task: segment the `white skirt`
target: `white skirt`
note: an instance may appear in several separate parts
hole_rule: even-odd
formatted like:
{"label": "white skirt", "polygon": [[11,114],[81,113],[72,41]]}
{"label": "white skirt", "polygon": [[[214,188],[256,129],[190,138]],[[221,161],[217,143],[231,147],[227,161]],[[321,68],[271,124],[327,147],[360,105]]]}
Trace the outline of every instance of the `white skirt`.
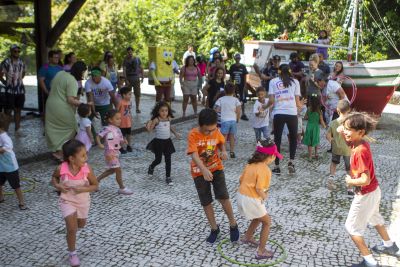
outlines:
{"label": "white skirt", "polygon": [[237,204],[239,212],[242,216],[246,217],[246,219],[251,220],[265,216],[267,212],[265,205],[263,201],[259,199],[249,197],[245,195],[243,195],[238,192],[237,193]]}

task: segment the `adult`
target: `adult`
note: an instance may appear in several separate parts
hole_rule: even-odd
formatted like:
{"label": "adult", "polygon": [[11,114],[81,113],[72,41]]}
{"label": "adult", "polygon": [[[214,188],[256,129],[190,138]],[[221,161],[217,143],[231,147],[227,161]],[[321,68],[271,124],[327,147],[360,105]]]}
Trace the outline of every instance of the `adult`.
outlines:
{"label": "adult", "polygon": [[186,59],[188,56],[194,56],[192,57],[196,59],[196,55],[193,49],[193,45],[189,44],[188,47],[187,51],[183,54],[182,63],[183,65],[185,65]]}
{"label": "adult", "polygon": [[337,82],[341,85],[345,79],[345,76],[343,72],[344,70],[343,63],[341,61],[337,61],[334,66],[334,70],[333,71],[329,77],[330,80],[333,80]]}
{"label": "adult", "polygon": [[133,88],[134,95],[135,97],[136,113],[141,113],[140,106],[141,89],[140,85],[143,81],[144,77],[144,73],[141,61],[139,57],[133,55],[133,48],[128,46],[127,51],[127,55],[123,62],[123,76],[126,77],[127,85],[128,87]]}
{"label": "adult", "polygon": [[[289,143],[290,159],[288,165],[288,170],[291,174],[295,173],[295,167],[292,161],[294,160],[296,152],[297,142],[297,134],[298,124],[297,109],[303,106],[303,101],[300,101],[300,85],[297,79],[294,79],[291,75],[289,66],[286,64],[282,64],[279,68],[280,72],[279,76],[270,81],[269,96],[269,101],[267,107],[273,106],[273,116],[274,140],[277,146],[279,153],[283,131],[285,124],[289,131]],[[275,168],[271,171],[277,174],[281,173],[279,165],[279,159],[275,158]]]}
{"label": "adult", "polygon": [[309,59],[309,71],[307,75],[305,80],[306,88],[306,92],[307,98],[309,98],[314,94],[320,95],[320,91],[318,86],[315,81],[314,76],[322,71],[318,69],[319,62],[319,58],[318,54],[312,54]]}
{"label": "adult", "polygon": [[206,71],[207,67],[207,63],[203,56],[202,55],[198,55],[196,59],[197,65],[200,70],[201,74],[201,78],[198,82],[198,100],[203,102],[204,100],[205,102],[205,98],[202,99],[200,92],[203,87],[203,85],[205,81]]}
{"label": "adult", "polygon": [[326,74],[329,75],[331,72],[329,65],[324,61],[324,55],[322,53],[318,53],[319,59],[319,61],[318,68]]}
{"label": "adult", "polygon": [[206,71],[208,75],[206,80],[210,80],[214,79],[215,75],[215,72],[217,68],[220,68],[224,70],[224,78],[226,74],[226,70],[225,65],[221,56],[217,56],[213,58],[211,62],[209,62],[207,69],[207,71]]}
{"label": "adult", "polygon": [[[23,83],[23,79],[25,75],[26,67],[24,62],[20,57],[21,48],[17,45],[13,44],[10,48],[10,57],[1,62],[0,67],[0,81],[4,84],[5,88],[4,98],[3,103],[5,112],[10,122],[12,112],[14,112],[15,133],[16,137],[21,135],[20,130],[21,113],[25,100],[25,88]],[[6,132],[8,129],[8,122],[7,127]]]}
{"label": "adult", "polygon": [[102,75],[110,81],[115,91],[117,89],[118,81],[118,70],[115,64],[113,54],[109,51],[107,51],[104,56],[103,61],[99,66],[102,72]]}
{"label": "adult", "polygon": [[265,68],[262,69],[259,75],[263,87],[268,91],[269,89],[269,84],[271,80],[277,77],[278,77],[279,68],[281,61],[281,59],[279,55],[274,55],[272,58],[271,64],[269,64],[267,63]]}
{"label": "adult", "polygon": [[289,67],[294,78],[295,78],[300,81],[302,80],[302,79],[305,75],[304,73],[305,67],[304,63],[301,61],[299,55],[295,52],[294,52],[290,54],[290,58]]}
{"label": "adult", "polygon": [[201,74],[200,69],[196,66],[194,57],[190,55],[190,56],[186,57],[184,66],[181,68],[180,75],[180,81],[181,87],[183,94],[182,111],[182,115],[184,118],[186,114],[186,110],[188,103],[190,97],[193,109],[195,115],[197,115],[197,94],[198,80],[201,79]]}
{"label": "adult", "polygon": [[62,151],[62,145],[67,141],[74,137],[78,128],[76,117],[75,118],[76,108],[81,104],[77,97],[78,89],[77,81],[83,80],[83,75],[86,70],[86,65],[81,61],[77,61],[72,67],[70,73],[63,71],[59,71],[52,80],[51,85],[52,89],[49,94],[48,100],[46,104],[45,129],[45,134],[48,147],[53,154],[54,158],[61,162],[63,158]]}
{"label": "adult", "polygon": [[74,52],[69,52],[71,53],[66,54],[64,58],[64,63],[63,70],[67,72],[70,72],[71,69],[73,64],[77,62],[77,60],[76,56]]}
{"label": "adult", "polygon": [[249,120],[246,114],[245,113],[245,104],[247,101],[246,95],[247,95],[245,88],[247,81],[248,72],[246,67],[245,65],[240,63],[241,57],[239,53],[236,53],[234,56],[235,63],[231,65],[230,69],[229,70],[230,79],[234,81],[238,88],[239,92],[237,92],[239,95],[239,99],[242,103],[241,107],[242,111],[241,119],[247,121]]}
{"label": "adult", "polygon": [[[174,75],[173,79],[171,81],[171,87],[170,98],[171,102],[175,100],[175,74],[179,75],[180,73],[180,68],[176,61],[174,59],[172,62],[172,67]],[[174,109],[173,112],[175,112]]]}
{"label": "adult", "polygon": [[225,83],[224,80],[224,71],[222,68],[218,67],[215,71],[215,76],[212,80],[208,81],[206,85],[204,86],[203,91],[205,94],[207,98],[206,103],[206,107],[208,107],[212,109],[214,109],[214,105],[216,101],[216,97],[220,92],[224,92]]}
{"label": "adult", "polygon": [[289,40],[288,30],[286,29],[285,28],[282,34],[278,36],[278,40],[282,40],[285,41]]}

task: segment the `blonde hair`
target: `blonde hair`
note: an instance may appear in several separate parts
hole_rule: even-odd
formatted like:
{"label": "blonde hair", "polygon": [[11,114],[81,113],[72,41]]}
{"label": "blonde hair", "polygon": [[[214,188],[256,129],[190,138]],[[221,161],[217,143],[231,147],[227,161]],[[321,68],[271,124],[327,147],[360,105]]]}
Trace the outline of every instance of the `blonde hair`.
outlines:
{"label": "blonde hair", "polygon": [[316,53],[312,54],[309,58],[309,61],[313,61],[317,63],[318,66],[320,60],[319,59],[319,55]]}

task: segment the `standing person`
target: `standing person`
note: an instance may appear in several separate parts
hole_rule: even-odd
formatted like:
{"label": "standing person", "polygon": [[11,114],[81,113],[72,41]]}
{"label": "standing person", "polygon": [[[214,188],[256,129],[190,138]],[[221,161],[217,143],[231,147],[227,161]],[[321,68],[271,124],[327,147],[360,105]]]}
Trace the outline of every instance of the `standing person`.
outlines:
{"label": "standing person", "polygon": [[301,107],[298,107],[297,111],[298,123],[297,140],[297,144],[298,148],[301,148],[302,141],[303,135],[304,137],[303,120],[307,112],[307,107],[303,100],[305,98],[301,97],[300,98],[302,105]]}
{"label": "standing person", "polygon": [[294,52],[290,54],[290,60],[289,65],[292,75],[300,82],[304,76],[305,65],[304,64],[300,59],[297,53],[295,52]]}
{"label": "standing person", "polygon": [[319,59],[319,58],[318,54],[312,54],[309,59],[309,71],[305,79],[306,93],[307,98],[311,97],[312,94],[316,94],[319,96],[321,93],[321,89],[320,91],[319,87],[315,81],[315,76],[322,72],[322,71],[318,69]]}
{"label": "standing person", "polygon": [[185,65],[181,68],[180,75],[180,80],[181,88],[183,93],[182,112],[182,117],[185,117],[186,113],[186,110],[188,103],[190,97],[193,109],[195,115],[197,115],[197,94],[198,80],[201,80],[201,74],[200,69],[196,66],[195,62],[195,58],[192,56],[188,56],[185,60]]}
{"label": "standing person", "polygon": [[[303,101],[300,101],[300,86],[298,80],[293,78],[290,73],[290,67],[286,64],[282,64],[279,68],[280,72],[279,77],[275,78],[270,81],[269,97],[269,101],[266,107],[267,108],[274,106],[273,111],[274,115],[273,119],[274,135],[274,141],[278,148],[279,153],[280,152],[280,148],[283,130],[286,124],[289,131],[289,143],[290,159],[288,163],[288,170],[290,174],[295,174],[295,167],[292,161],[294,160],[297,146],[297,132],[298,126],[297,113],[297,109],[303,105]],[[281,173],[279,165],[279,158],[275,158],[275,168],[271,171],[277,174]]]}
{"label": "standing person", "polygon": [[155,167],[160,164],[162,159],[162,155],[164,155],[165,162],[166,176],[166,181],[167,185],[172,186],[173,182],[171,178],[171,155],[175,152],[175,148],[171,139],[171,131],[179,140],[180,136],[179,134],[171,124],[171,119],[173,118],[171,106],[166,102],[160,101],[155,106],[152,111],[152,116],[150,120],[146,123],[146,129],[150,132],[155,130],[155,138],[147,145],[146,149],[152,151],[155,155],[155,159],[150,165],[148,169],[148,174],[153,175]]}
{"label": "standing person", "polygon": [[319,58],[319,63],[318,68],[322,71],[327,75],[330,75],[331,71],[329,65],[330,64],[328,64],[324,61],[323,54],[321,53],[318,54]]}
{"label": "standing person", "polygon": [[63,70],[67,72],[70,72],[73,64],[77,62],[77,58],[74,52],[69,52],[71,53],[66,54],[64,58],[64,63]]}
{"label": "standing person", "polygon": [[118,82],[118,70],[115,64],[113,54],[109,51],[107,51],[104,56],[104,60],[99,66],[102,72],[102,75],[110,81],[114,89],[114,91],[116,91]]}
{"label": "standing person", "polygon": [[61,212],[66,224],[66,237],[69,254],[69,261],[71,266],[80,266],[80,261],[76,251],[76,236],[78,229],[84,228],[86,224],[90,207],[90,192],[95,192],[98,188],[98,183],[92,169],[87,163],[87,152],[84,144],[77,140],[70,140],[63,145],[64,162],[57,167],[52,176],[52,184],[61,193],[59,199],[59,205]]}
{"label": "standing person", "polygon": [[[319,33],[318,39],[315,41],[319,44],[324,45],[329,45],[330,43],[330,39],[326,30],[321,30]],[[326,47],[318,47],[316,53],[321,54],[322,54],[323,58],[324,59],[328,59],[328,48]]]}
{"label": "standing person", "polygon": [[279,68],[281,60],[280,56],[278,55],[274,55],[272,58],[272,64],[268,64],[268,62],[266,65],[261,71],[257,71],[261,80],[261,83],[264,88],[266,88],[266,90],[269,90],[269,85],[271,80],[277,77],[278,77]]}
{"label": "standing person", "polygon": [[117,110],[121,115],[121,122],[120,129],[122,133],[123,137],[127,140],[126,150],[121,146],[120,150],[121,154],[125,154],[128,152],[132,152],[131,141],[132,116],[131,113],[131,102],[132,92],[130,88],[128,87],[122,87],[119,91],[121,98],[117,106]]}
{"label": "standing person", "polygon": [[205,102],[205,98],[204,96],[202,97],[200,93],[200,92],[203,87],[204,81],[205,83],[205,78],[207,66],[207,62],[205,61],[204,57],[200,55],[196,59],[197,63],[197,67],[200,69],[201,77],[198,82],[198,101],[201,101],[204,106]]}
{"label": "standing person", "polygon": [[91,130],[92,126],[91,120],[88,118],[91,114],[91,106],[87,104],[81,103],[78,107],[77,111],[79,116],[79,124],[78,122],[79,129],[78,133],[74,139],[78,140],[84,144],[87,152],[89,152],[90,148],[91,148],[94,141],[95,141]]}
{"label": "standing person", "polygon": [[285,28],[282,34],[278,36],[278,40],[286,41],[289,40],[288,30],[286,29]]}
{"label": "standing person", "polygon": [[182,63],[184,65],[186,64],[186,60],[188,56],[192,56],[195,60],[196,59],[196,55],[193,49],[193,45],[191,44],[188,45],[188,50],[183,54]]}
{"label": "standing person", "polygon": [[224,70],[221,68],[217,68],[215,71],[215,77],[211,80],[209,80],[203,89],[203,93],[206,97],[206,107],[213,109],[215,104],[217,94],[222,91],[224,91],[225,86],[224,77]]}
{"label": "standing person", "polygon": [[363,113],[353,112],[346,117],[338,130],[350,146],[352,151],[351,153],[350,168],[351,175],[346,177],[346,181],[347,185],[356,187],[354,197],[346,220],[345,227],[363,257],[363,261],[359,264],[353,264],[352,267],[373,267],[378,265],[365,242],[363,237],[368,224],[373,225],[383,240],[383,245],[374,246],[372,250],[379,254],[387,254],[395,257],[400,255],[399,249],[394,241],[390,239],[385,226],[384,220],[379,211],[379,207],[381,198],[381,190],[375,174],[373,159],[371,149],[369,143],[365,140],[365,136],[375,128],[377,121]]}
{"label": "standing person", "polygon": [[254,129],[255,132],[256,142],[261,140],[261,134],[263,135],[264,139],[268,139],[269,137],[269,128],[268,130],[269,122],[269,109],[266,108],[267,105],[269,100],[267,99],[266,98],[267,94],[264,88],[265,87],[259,86],[261,87],[257,88],[256,93],[258,98],[255,102],[253,109],[253,114],[254,116],[252,125]]}
{"label": "standing person", "polygon": [[105,160],[108,169],[96,178],[99,182],[103,179],[115,173],[117,182],[119,187],[118,193],[124,195],[131,195],[133,192],[129,188],[125,187],[122,178],[122,171],[119,158],[120,154],[120,149],[122,144],[127,142],[123,136],[120,129],[121,121],[121,114],[116,110],[112,109],[107,111],[105,117],[108,122],[108,126],[105,126],[101,132],[96,136],[97,143],[101,143],[102,139],[104,144],[99,145],[100,148],[104,148],[104,152]]}
{"label": "standing person", "polygon": [[334,69],[332,73],[330,74],[329,79],[338,82],[341,86],[344,80],[345,80],[345,76],[343,72],[344,70],[343,64],[341,61],[337,61],[334,66]]}
{"label": "standing person", "polygon": [[246,114],[245,113],[245,104],[247,101],[246,94],[247,96],[246,88],[244,87],[246,87],[248,72],[245,65],[240,63],[241,57],[239,53],[236,53],[234,56],[235,63],[230,67],[229,72],[232,81],[233,80],[234,80],[236,85],[237,85],[238,90],[239,98],[242,104],[241,106],[242,112],[241,119],[247,121],[249,120]]}
{"label": "standing person", "polygon": [[191,130],[188,136],[188,145],[187,154],[191,156],[191,172],[201,204],[211,228],[211,232],[206,241],[209,243],[214,244],[220,233],[220,228],[216,221],[214,211],[212,204],[213,200],[211,190],[211,185],[213,186],[215,197],[221,204],[229,220],[230,230],[230,238],[231,242],[236,242],[239,238],[239,233],[238,226],[234,217],[231,203],[225,181],[224,168],[221,160],[227,160],[227,153],[225,147],[225,140],[223,136],[217,128],[217,114],[213,109],[205,108],[200,112],[198,121],[199,126]]}
{"label": "standing person", "polygon": [[[25,75],[26,68],[25,64],[20,57],[21,48],[17,45],[13,44],[10,48],[10,57],[1,62],[0,67],[0,80],[5,86],[5,104],[4,109],[7,116],[7,121],[10,121],[12,112],[14,112],[15,134],[17,136],[21,136],[20,129],[21,116],[21,112],[24,105],[25,99],[25,88],[23,83],[23,79]],[[8,131],[9,124],[7,123],[4,131]]]}
{"label": "standing person", "polygon": [[208,75],[207,79],[210,80],[214,79],[215,77],[215,73],[217,68],[219,68],[223,69],[223,76],[225,79],[226,72],[225,65],[223,62],[222,58],[220,56],[218,57],[214,57],[211,63],[209,63],[209,65],[207,69],[207,73]]}
{"label": "standing person", "polygon": [[173,79],[171,81],[171,87],[170,98],[171,102],[174,101],[175,101],[175,86],[176,84],[175,79],[175,75],[179,75],[180,73],[180,68],[176,61],[174,59],[172,62],[172,69],[174,74],[173,75]]}
{"label": "standing person", "polygon": [[236,84],[232,83],[233,82],[228,82],[225,87],[224,91],[225,95],[217,100],[215,104],[217,112],[221,112],[221,132],[227,141],[229,135],[230,149],[230,158],[236,158],[234,150],[235,146],[235,140],[237,133],[237,124],[239,120],[241,113],[241,104],[237,98],[234,95],[237,88]]}
{"label": "standing person", "polygon": [[139,57],[133,55],[133,48],[128,46],[127,51],[127,55],[123,62],[123,76],[126,77],[128,87],[133,88],[135,99],[136,109],[136,113],[141,113],[140,106],[141,89],[140,85],[143,81],[144,77],[144,73],[141,61]]}
{"label": "standing person", "polygon": [[[271,251],[266,249],[266,244],[268,240],[271,224],[271,218],[267,211],[264,203],[268,196],[272,173],[268,165],[272,163],[275,159],[275,157],[282,159],[282,155],[278,151],[276,146],[270,138],[266,140],[258,141],[256,149],[245,168],[240,178],[240,184],[237,195],[237,202],[239,213],[247,219],[251,221],[247,230],[241,240],[242,243],[248,244],[257,248],[255,255],[255,258],[259,260],[262,259],[272,258],[274,253]],[[259,243],[254,238],[254,234],[260,224],[262,224]]]}

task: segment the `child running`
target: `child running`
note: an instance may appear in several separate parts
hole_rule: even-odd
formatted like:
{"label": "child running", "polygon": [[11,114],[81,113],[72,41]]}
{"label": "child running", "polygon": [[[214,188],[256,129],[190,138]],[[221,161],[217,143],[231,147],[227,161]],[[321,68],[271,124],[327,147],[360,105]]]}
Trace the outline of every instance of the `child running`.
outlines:
{"label": "child running", "polygon": [[98,182],[90,166],[86,163],[87,159],[87,154],[85,144],[77,140],[69,140],[62,146],[64,160],[62,164],[56,168],[52,176],[52,183],[55,188],[61,192],[59,200],[59,205],[61,212],[66,224],[66,228],[67,232],[66,237],[69,254],[69,261],[71,266],[79,266],[80,262],[76,250],[76,234],[78,229],[81,229],[85,226],[90,206],[90,192],[96,191],[98,187]]}
{"label": "child running", "polygon": [[5,200],[3,193],[3,186],[7,180],[11,187],[15,192],[19,203],[18,206],[20,210],[26,210],[28,209],[25,204],[23,194],[20,185],[19,168],[13,148],[13,143],[6,131],[8,127],[8,117],[5,113],[0,113],[0,203],[3,203]]}
{"label": "child running", "polygon": [[235,145],[235,140],[237,132],[237,124],[239,121],[241,113],[241,104],[239,100],[234,95],[236,91],[236,86],[233,82],[228,82],[225,86],[225,96],[221,97],[216,101],[215,106],[217,106],[216,111],[221,113],[221,132],[224,136],[226,141],[229,135],[230,149],[230,157],[235,159],[235,151],[234,153]]}
{"label": "child running", "polygon": [[341,133],[346,141],[350,146],[352,150],[351,154],[350,167],[351,175],[346,177],[346,181],[347,185],[356,187],[354,196],[345,225],[347,231],[359,250],[363,258],[361,263],[351,265],[354,267],[368,266],[367,267],[379,266],[367,246],[363,237],[368,224],[373,225],[383,240],[383,244],[375,246],[371,249],[378,254],[387,254],[396,257],[400,256],[399,249],[396,244],[390,238],[384,224],[384,220],[379,211],[379,207],[381,198],[381,191],[375,173],[372,155],[369,143],[365,140],[366,135],[375,128],[377,121],[364,113],[354,112],[348,115],[343,121],[343,125],[336,130]]}
{"label": "child running", "polygon": [[306,100],[303,100],[302,96],[301,98],[300,96],[300,101],[302,101],[302,106],[297,108],[298,127],[297,136],[297,147],[300,148],[301,148],[302,140],[304,134],[303,123],[303,119],[304,119],[307,112]]}
{"label": "child running", "polygon": [[80,118],[79,121],[79,131],[75,138],[77,140],[78,140],[84,144],[87,152],[89,152],[90,149],[94,140],[91,128],[92,126],[91,120],[88,118],[91,114],[91,109],[90,105],[82,103],[78,107],[77,111]]}
{"label": "child running", "polygon": [[147,145],[146,149],[152,151],[155,155],[155,159],[150,165],[148,169],[148,174],[153,175],[155,167],[160,164],[162,159],[162,155],[164,155],[165,162],[166,176],[166,181],[167,185],[172,186],[173,184],[171,177],[171,156],[175,151],[173,143],[171,139],[171,132],[174,133],[175,137],[179,139],[180,137],[179,133],[176,132],[175,128],[171,126],[171,119],[173,118],[172,111],[170,106],[167,102],[161,101],[155,104],[151,114],[152,115],[151,120],[146,123],[146,129],[150,132],[155,129],[155,138]]}
{"label": "child running", "polygon": [[308,159],[312,161],[312,150],[314,147],[315,153],[315,159],[318,159],[318,146],[320,142],[320,123],[325,129],[326,127],[321,110],[320,101],[316,94],[310,97],[310,106],[306,114],[306,118],[308,118],[308,121],[303,141],[304,144],[308,146]]}
{"label": "child running", "polygon": [[131,129],[132,125],[131,104],[132,90],[128,87],[122,87],[119,91],[119,93],[121,97],[121,99],[118,104],[117,109],[118,111],[121,115],[121,122],[120,129],[124,138],[126,139],[127,143],[126,149],[125,149],[121,146],[120,150],[121,154],[125,154],[128,152],[132,152],[131,141]]}
{"label": "child running", "polygon": [[269,128],[268,130],[269,122],[269,109],[265,107],[267,106],[269,100],[267,99],[266,98],[267,94],[264,87],[258,87],[256,91],[257,96],[258,98],[255,102],[253,109],[254,116],[253,121],[253,127],[255,132],[256,142],[260,140],[261,140],[261,135],[262,133],[264,139],[270,138],[269,137]]}
{"label": "child running", "polygon": [[104,145],[100,144],[99,147],[105,149],[104,153],[106,162],[108,169],[100,175],[97,178],[99,182],[106,177],[112,174],[116,173],[116,180],[119,186],[118,194],[129,195],[133,193],[130,189],[125,187],[122,178],[122,171],[119,159],[120,153],[121,144],[128,142],[124,138],[119,128],[121,124],[121,114],[116,110],[111,110],[107,111],[105,118],[108,123],[108,126],[105,126],[101,132],[97,136],[97,142],[101,143],[102,138]]}
{"label": "child running", "polygon": [[230,238],[231,242],[236,242],[239,238],[239,233],[238,226],[234,217],[232,207],[226,185],[225,181],[224,168],[221,160],[227,160],[227,153],[225,147],[225,139],[217,127],[217,115],[215,111],[206,107],[199,114],[198,122],[200,127],[193,128],[189,133],[188,138],[188,145],[187,154],[191,156],[191,171],[201,204],[203,208],[211,228],[211,232],[206,241],[211,244],[215,243],[219,235],[220,231],[219,225],[216,222],[214,211],[212,204],[213,200],[211,190],[212,184],[215,196],[221,204],[225,213],[228,217],[230,226]]}
{"label": "child running", "polygon": [[[240,184],[237,195],[237,202],[239,213],[251,221],[251,222],[241,241],[254,247],[258,247],[255,254],[255,259],[264,259],[273,257],[273,252],[266,249],[266,245],[269,235],[271,224],[271,218],[268,214],[264,203],[268,195],[268,191],[270,184],[272,172],[268,166],[270,164],[275,160],[275,157],[282,159],[282,155],[279,153],[275,144],[272,140],[268,139],[257,142],[256,150],[252,156],[248,161],[248,164],[245,168],[240,178]],[[254,238],[254,233],[261,222],[262,225],[259,244]]]}

